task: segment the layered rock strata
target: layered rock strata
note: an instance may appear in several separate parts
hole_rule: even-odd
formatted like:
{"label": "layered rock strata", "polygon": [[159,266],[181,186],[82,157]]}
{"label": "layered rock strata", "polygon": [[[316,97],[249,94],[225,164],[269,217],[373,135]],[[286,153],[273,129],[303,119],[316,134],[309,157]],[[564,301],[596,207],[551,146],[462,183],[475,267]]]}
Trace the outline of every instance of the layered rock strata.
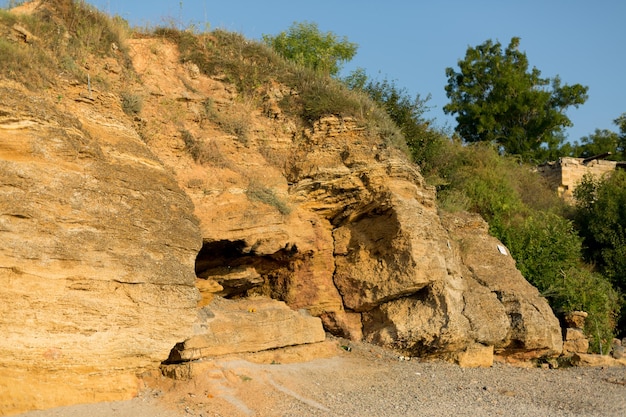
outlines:
{"label": "layered rock strata", "polygon": [[[58,77],[49,90],[34,91],[4,79],[0,81],[0,307],[0,414],[85,402],[131,398],[138,390],[137,374],[160,365],[161,361],[188,361],[232,353],[321,341],[325,331],[355,340],[364,340],[407,352],[409,356],[442,357],[469,366],[489,366],[495,354],[517,361],[560,354],[562,347],[559,324],[543,297],[523,279],[505,248],[487,232],[487,224],[478,217],[466,214],[442,215],[436,205],[435,190],[426,185],[418,169],[367,121],[328,115],[306,126],[282,113],[279,102],[294,92],[274,81],[258,89],[259,98],[244,97],[221,77],[207,77],[192,63],[180,63],[176,46],[163,39],[136,39],[129,42],[130,54],[139,81],[124,77],[120,59],[86,56],[85,68],[115,91],[137,91],[144,103],[140,116],[123,113],[119,95]],[[226,122],[243,124],[248,130],[225,132]],[[262,338],[245,337],[260,329]],[[209,109],[218,120],[208,120]]]}
{"label": "layered rock strata", "polygon": [[95,97],[94,104],[78,103],[71,117],[40,97],[15,85],[0,83],[0,128],[0,325],[3,336],[0,340],[0,414],[23,410],[84,402],[130,398],[138,392],[137,374],[164,361],[173,345],[188,335],[196,316],[197,292],[193,267],[201,239],[192,204],[167,171],[120,116],[117,120],[103,118],[97,107],[114,108],[117,103],[107,96]]}

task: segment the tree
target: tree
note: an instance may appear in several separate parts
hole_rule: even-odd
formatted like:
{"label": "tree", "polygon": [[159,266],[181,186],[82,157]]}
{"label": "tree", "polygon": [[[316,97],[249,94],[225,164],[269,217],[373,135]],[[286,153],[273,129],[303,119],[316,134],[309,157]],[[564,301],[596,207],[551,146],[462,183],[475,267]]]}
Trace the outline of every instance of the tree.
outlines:
{"label": "tree", "polygon": [[622,156],[620,151],[618,150],[620,138],[618,134],[607,129],[596,129],[592,135],[581,137],[581,144],[575,143],[573,151],[575,157],[586,158],[610,152],[612,155],[606,159],[615,160],[620,160]]}
{"label": "tree", "polygon": [[621,153],[621,160],[626,160],[626,113],[622,113],[618,118],[613,121],[619,128],[620,132],[618,138],[618,142],[616,151]]}
{"label": "tree", "polygon": [[617,161],[622,161],[626,160],[626,112],[612,122],[619,127],[619,133],[606,129],[596,129],[594,133],[581,138],[581,143],[575,142],[573,147],[567,148],[565,146],[561,147],[562,155],[569,155],[577,157],[585,158],[610,152],[612,154],[606,159]]}
{"label": "tree", "polygon": [[464,60],[459,60],[459,73],[452,68],[445,69],[448,82],[445,89],[450,102],[443,107],[445,114],[456,114],[457,125],[456,130],[465,142],[491,142],[499,145],[504,152],[529,157],[535,156],[542,146],[554,147],[562,138],[562,128],[573,125],[565,113],[568,107],[581,105],[586,101],[588,88],[579,84],[571,85],[562,85],[558,76],[553,79],[542,78],[539,70],[534,67],[528,72],[528,60],[525,53],[519,51],[520,38],[514,37],[504,52],[500,43],[489,40],[474,48],[469,46]]}
{"label": "tree", "polygon": [[626,171],[619,169],[604,179],[597,179],[591,176],[585,176],[574,192],[577,204],[576,222],[584,241],[585,250],[588,260],[596,264],[622,291],[626,291]]}
{"label": "tree", "polygon": [[275,36],[263,35],[263,41],[280,55],[299,64],[330,75],[336,75],[340,71],[342,63],[350,61],[356,54],[358,45],[349,41],[346,37],[340,39],[332,32],[321,33],[316,23],[302,22],[294,22],[289,29]]}

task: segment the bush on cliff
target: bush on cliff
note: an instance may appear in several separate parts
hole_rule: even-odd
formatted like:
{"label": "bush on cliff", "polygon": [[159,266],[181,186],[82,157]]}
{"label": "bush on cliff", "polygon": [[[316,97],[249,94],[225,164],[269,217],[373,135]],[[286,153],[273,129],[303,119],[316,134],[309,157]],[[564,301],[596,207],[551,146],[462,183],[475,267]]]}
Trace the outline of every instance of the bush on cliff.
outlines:
{"label": "bush on cliff", "polygon": [[[577,203],[576,224],[584,241],[584,254],[586,259],[597,267],[622,293],[626,292],[626,171],[618,170],[608,177],[603,179],[597,179],[589,176],[585,176],[575,191],[575,195]],[[622,336],[626,335],[626,301],[622,306],[621,324],[619,330]]]}
{"label": "bush on cliff", "polygon": [[[130,68],[130,60],[126,43],[126,39],[130,32],[129,24],[121,17],[110,17],[84,2],[69,0],[48,0],[33,14],[19,14],[0,9],[0,25],[9,28],[17,25],[27,31],[21,34],[25,42],[14,40],[9,37],[0,39],[0,72],[9,78],[23,83],[30,88],[40,88],[54,82],[56,73],[87,83],[88,74],[83,64],[90,54],[101,56],[112,56],[119,60],[124,68]],[[36,41],[40,47],[32,48],[29,44]],[[100,79],[92,79],[93,83],[102,83]]]}
{"label": "bush on cliff", "polygon": [[517,267],[527,279],[536,286],[549,301],[555,312],[566,312],[576,310],[582,310],[588,313],[586,333],[591,338],[591,348],[598,353],[602,342],[602,352],[607,352],[613,338],[620,301],[619,293],[614,289],[607,277],[593,271],[592,267],[583,263],[581,259],[582,239],[577,235],[572,222],[554,213],[537,210],[518,223],[513,223],[505,229],[502,239],[516,259]]}

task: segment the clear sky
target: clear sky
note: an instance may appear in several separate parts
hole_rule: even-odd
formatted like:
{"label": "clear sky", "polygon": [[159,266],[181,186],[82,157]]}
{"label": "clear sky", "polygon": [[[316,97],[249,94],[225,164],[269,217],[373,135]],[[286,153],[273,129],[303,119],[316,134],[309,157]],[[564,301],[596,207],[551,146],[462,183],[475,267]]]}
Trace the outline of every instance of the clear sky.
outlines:
{"label": "clear sky", "polygon": [[343,0],[150,0],[142,1],[120,0],[88,0],[92,4],[106,12],[119,15],[135,26],[157,26],[172,22],[193,23],[198,27],[218,28],[240,33],[251,39],[260,39],[263,34],[276,34],[289,28],[293,22],[315,22],[323,32],[330,31],[359,45],[357,55],[344,69],[343,75],[357,67],[364,68],[371,77],[395,80],[397,86],[406,88],[410,94],[431,95],[429,118],[435,118],[438,125],[454,127],[455,123],[451,116],[444,115],[442,108],[447,102],[445,68],[450,67],[457,69],[457,61],[464,57],[468,46],[476,46],[489,39],[500,41],[505,48],[513,36],[521,37],[520,49],[526,53],[531,66],[540,70],[543,77],[552,78],[558,74],[564,84],[581,84],[589,87],[589,99],[584,105],[567,112],[574,125],[565,132],[571,142],[590,134],[597,128],[618,131],[612,121],[626,111],[626,0]]}

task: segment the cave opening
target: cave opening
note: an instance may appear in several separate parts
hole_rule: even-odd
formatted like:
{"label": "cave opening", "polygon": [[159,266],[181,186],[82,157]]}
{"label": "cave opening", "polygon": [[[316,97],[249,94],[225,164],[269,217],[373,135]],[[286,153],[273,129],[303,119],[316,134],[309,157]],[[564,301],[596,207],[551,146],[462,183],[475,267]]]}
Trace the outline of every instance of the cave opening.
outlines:
{"label": "cave opening", "polygon": [[217,241],[204,241],[201,249],[196,257],[195,266],[195,272],[197,277],[202,278],[206,278],[211,275],[211,270],[236,267],[243,264],[250,255],[245,253],[246,243],[242,240],[219,240]]}
{"label": "cave opening", "polygon": [[219,240],[215,241],[204,241],[203,245],[196,258],[195,271],[197,277],[203,279],[212,279],[224,288],[216,294],[227,298],[244,297],[253,293],[267,295],[273,298],[280,299],[283,292],[273,287],[282,287],[284,282],[293,271],[291,265],[296,257],[298,251],[296,245],[289,245],[271,254],[260,254],[251,249],[244,240]]}

